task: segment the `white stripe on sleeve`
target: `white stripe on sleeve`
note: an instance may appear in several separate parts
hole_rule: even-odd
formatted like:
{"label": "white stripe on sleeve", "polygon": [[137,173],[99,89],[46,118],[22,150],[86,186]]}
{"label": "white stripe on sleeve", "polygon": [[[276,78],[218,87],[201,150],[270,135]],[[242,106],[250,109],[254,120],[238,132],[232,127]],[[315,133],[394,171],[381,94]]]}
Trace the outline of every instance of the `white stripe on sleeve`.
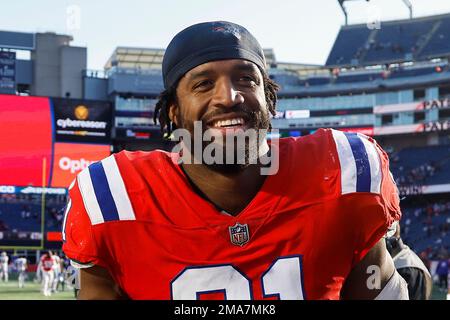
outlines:
{"label": "white stripe on sleeve", "polygon": [[96,197],[93,186],[89,171],[89,168],[86,168],[80,172],[78,176],[78,183],[84,204],[92,225],[100,224],[104,222],[103,216]]}
{"label": "white stripe on sleeve", "polygon": [[343,132],[335,130],[332,130],[333,137],[335,141],[340,163],[341,173],[341,190],[342,194],[356,192],[357,176],[356,162],[354,158],[352,150],[349,142],[347,138]]}
{"label": "white stripe on sleeve", "polygon": [[130,200],[123,180],[121,175],[116,161],[114,155],[112,155],[102,160],[102,164],[106,175],[109,187],[117,209],[120,220],[136,220],[134,211]]}

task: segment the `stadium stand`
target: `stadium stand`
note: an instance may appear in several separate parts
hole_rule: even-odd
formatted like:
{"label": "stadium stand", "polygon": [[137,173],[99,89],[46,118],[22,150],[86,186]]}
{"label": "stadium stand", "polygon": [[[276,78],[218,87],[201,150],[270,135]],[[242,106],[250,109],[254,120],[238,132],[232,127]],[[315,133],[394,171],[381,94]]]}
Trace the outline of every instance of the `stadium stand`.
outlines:
{"label": "stadium stand", "polygon": [[442,255],[447,256],[449,251],[450,235],[450,201],[434,198],[427,200],[421,199],[419,203],[416,199],[408,199],[412,204],[410,205],[403,203],[402,233],[402,237],[407,244],[416,252],[426,259],[433,260],[439,259]]}
{"label": "stadium stand", "polygon": [[357,25],[359,26],[353,26],[343,27],[340,31],[338,35],[332,50],[328,58],[326,65],[359,65],[359,61],[358,57],[360,56],[361,52],[360,46],[355,44],[362,44],[366,42],[370,34],[370,30],[365,26],[364,27]]}
{"label": "stadium stand", "polygon": [[[448,256],[450,245],[450,204],[445,195],[414,195],[402,194],[401,204],[403,215],[401,222],[402,227],[401,231],[403,240],[417,253],[425,260],[438,260],[442,256]],[[439,145],[437,146],[415,147],[405,148],[397,152],[389,152],[391,170],[399,188],[411,186],[446,184],[450,183],[450,145]]]}
{"label": "stadium stand", "polygon": [[432,36],[429,41],[427,45],[422,52],[421,55],[422,58],[431,58],[447,54],[450,50],[450,38],[448,32],[450,29],[450,20],[447,16],[447,18],[443,18],[435,24],[435,29]]}
{"label": "stadium stand", "polygon": [[375,65],[407,61],[417,61],[429,59],[435,57],[446,55],[450,52],[450,45],[449,41],[445,41],[448,37],[448,32],[450,25],[450,14],[434,16],[404,20],[382,22],[382,28],[370,30],[366,24],[343,26],[339,33],[326,63],[327,66],[352,66]]}
{"label": "stadium stand", "polygon": [[[41,198],[28,195],[4,194],[0,194],[1,213],[0,220],[0,228],[4,231],[10,231],[14,233],[21,232],[39,232],[41,229]],[[45,209],[45,231],[61,231],[65,204],[65,201],[61,199],[56,199],[53,197],[48,197]]]}
{"label": "stadium stand", "polygon": [[403,149],[397,153],[393,153],[390,155],[391,161],[391,170],[396,180],[399,185],[415,184],[430,185],[435,184],[450,183],[450,146],[446,145],[442,145],[440,146],[414,147]]}

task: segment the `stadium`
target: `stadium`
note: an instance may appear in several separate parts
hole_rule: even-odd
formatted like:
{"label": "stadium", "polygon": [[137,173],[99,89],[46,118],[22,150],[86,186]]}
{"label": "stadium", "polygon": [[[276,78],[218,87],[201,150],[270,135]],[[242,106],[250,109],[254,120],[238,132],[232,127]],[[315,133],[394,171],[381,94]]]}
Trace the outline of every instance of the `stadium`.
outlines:
{"label": "stadium", "polygon": [[[72,36],[53,33],[29,33],[1,30],[0,38],[0,247],[9,257],[9,283],[0,282],[0,299],[73,299],[74,275],[62,251],[62,236],[69,186],[79,172],[93,163],[122,150],[171,150],[173,143],[163,139],[159,124],[153,121],[157,98],[164,88],[161,70],[165,48],[144,48],[117,46],[101,70],[87,70],[87,47],[71,46]],[[320,128],[331,128],[373,137],[389,155],[391,170],[401,196],[401,239],[420,257],[431,273],[433,280],[432,300],[449,300],[448,289],[440,280],[439,264],[449,259],[450,229],[450,14],[378,22],[374,24],[346,24],[341,26],[324,65],[280,62],[276,58],[276,48],[264,49],[270,78],[280,85],[276,115],[271,120],[274,131],[268,138],[301,137],[315,133]],[[60,266],[51,298],[39,294],[41,279],[37,275],[39,261],[48,249],[60,257]],[[20,256],[28,260],[25,290],[18,290],[16,280],[19,274],[15,262]]]}

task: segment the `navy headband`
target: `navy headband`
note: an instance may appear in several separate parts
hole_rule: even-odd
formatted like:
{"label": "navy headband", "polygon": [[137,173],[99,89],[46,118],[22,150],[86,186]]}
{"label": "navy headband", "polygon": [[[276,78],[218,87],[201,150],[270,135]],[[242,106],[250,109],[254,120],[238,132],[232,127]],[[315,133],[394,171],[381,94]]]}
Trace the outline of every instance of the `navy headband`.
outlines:
{"label": "navy headband", "polygon": [[248,30],[241,26],[230,22],[222,21],[215,21],[196,24],[189,27],[183,30],[176,35],[169,44],[165,52],[162,65],[163,80],[165,89],[172,88],[185,73],[199,65],[212,61],[230,59],[244,59],[253,62],[262,70],[266,70],[266,63],[263,51],[258,42]]}

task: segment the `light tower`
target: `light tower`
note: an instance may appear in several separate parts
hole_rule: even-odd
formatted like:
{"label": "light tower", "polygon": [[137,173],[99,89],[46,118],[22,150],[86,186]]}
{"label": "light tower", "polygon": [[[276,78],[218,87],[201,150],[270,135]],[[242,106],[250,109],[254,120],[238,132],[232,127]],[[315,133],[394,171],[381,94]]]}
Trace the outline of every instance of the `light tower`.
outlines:
{"label": "light tower", "polygon": [[[340,6],[344,14],[345,18],[345,25],[348,25],[348,14],[346,8],[344,7],[344,3],[350,1],[359,1],[357,0],[338,0]],[[409,18],[412,19],[413,17],[413,10],[411,2],[408,0],[402,0],[403,2],[407,7],[409,11]],[[368,2],[371,0],[366,0],[364,1]],[[358,0],[361,1],[363,0]]]}

